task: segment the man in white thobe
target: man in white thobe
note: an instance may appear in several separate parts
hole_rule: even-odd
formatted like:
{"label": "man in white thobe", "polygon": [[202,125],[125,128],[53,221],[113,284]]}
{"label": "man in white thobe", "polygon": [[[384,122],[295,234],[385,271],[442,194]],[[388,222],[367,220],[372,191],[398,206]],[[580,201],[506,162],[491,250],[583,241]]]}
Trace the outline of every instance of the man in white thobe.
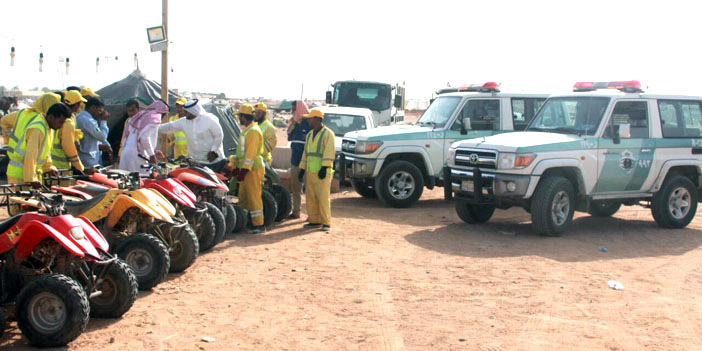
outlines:
{"label": "man in white thobe", "polygon": [[191,157],[200,162],[212,162],[216,160],[224,158],[223,145],[223,139],[224,135],[221,127],[218,118],[212,114],[206,112],[198,103],[198,99],[187,101],[184,106],[185,112],[185,118],[181,118],[176,121],[163,124],[160,125],[158,129],[159,134],[168,134],[176,132],[183,132],[186,136],[188,152]]}

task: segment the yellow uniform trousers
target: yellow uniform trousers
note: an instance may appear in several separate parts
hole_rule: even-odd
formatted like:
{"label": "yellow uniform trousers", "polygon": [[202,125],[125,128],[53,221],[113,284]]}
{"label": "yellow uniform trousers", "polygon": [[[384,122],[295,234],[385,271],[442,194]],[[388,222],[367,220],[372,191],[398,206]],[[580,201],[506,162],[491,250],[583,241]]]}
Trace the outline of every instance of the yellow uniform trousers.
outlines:
{"label": "yellow uniform trousers", "polygon": [[308,173],[304,174],[306,179],[305,184],[306,188],[305,189],[308,220],[309,223],[327,225],[331,226],[330,190],[333,176],[332,174],[328,174],[324,179],[319,179],[318,173]]}
{"label": "yellow uniform trousers", "polygon": [[243,182],[239,183],[239,192],[238,196],[240,205],[245,209],[249,211],[254,226],[264,226],[264,220],[262,196],[262,181],[265,171],[264,169],[256,169],[248,172]]}
{"label": "yellow uniform trousers", "polygon": [[183,145],[174,144],[174,153],[173,157],[176,158],[180,157],[181,156],[188,156],[188,151],[187,144]]}

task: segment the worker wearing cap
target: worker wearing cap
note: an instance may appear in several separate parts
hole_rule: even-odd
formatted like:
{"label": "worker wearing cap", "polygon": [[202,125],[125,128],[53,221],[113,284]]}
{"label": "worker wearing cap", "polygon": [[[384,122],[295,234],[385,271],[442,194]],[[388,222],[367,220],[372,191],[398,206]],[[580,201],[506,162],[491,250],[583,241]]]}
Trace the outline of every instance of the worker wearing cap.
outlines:
{"label": "worker wearing cap", "polygon": [[[79,91],[84,98],[94,97],[95,98],[100,98],[100,94],[99,96],[98,94],[93,92],[91,88],[84,88],[79,90]],[[85,105],[83,101],[80,105],[80,107],[76,113],[75,111],[76,114],[81,112],[85,109]],[[70,87],[66,89],[71,89],[71,88],[75,89],[75,87]]]}
{"label": "worker wearing cap", "polygon": [[51,106],[57,103],[61,102],[61,98],[58,94],[50,93],[46,93],[38,98],[32,106],[32,108],[24,109],[7,114],[0,119],[0,126],[2,129],[2,136],[5,145],[9,145],[10,140],[14,132],[15,126],[19,116],[29,115],[33,116],[42,115],[46,116],[46,113]]}
{"label": "worker wearing cap", "polygon": [[254,122],[254,108],[249,104],[243,104],[236,113],[239,117],[240,124],[243,128],[240,135],[235,157],[230,158],[229,167],[234,168],[233,175],[239,181],[239,193],[238,191],[239,204],[250,213],[253,226],[252,233],[256,234],[265,231],[262,196],[262,182],[265,171],[263,163],[262,153],[264,148],[263,135],[257,123]]}
{"label": "worker wearing cap", "polygon": [[262,156],[264,160],[270,165],[272,165],[272,157],[271,153],[277,144],[277,130],[267,118],[267,108],[266,104],[259,102],[254,105],[254,113],[255,119],[263,135],[264,141],[264,150]]}
{"label": "worker wearing cap", "polygon": [[[60,129],[56,132],[51,153],[52,161],[54,166],[59,169],[69,169],[71,166],[80,171],[84,171],[84,167],[78,155],[76,144],[77,138],[82,132],[76,129],[76,125],[75,114],[83,103],[87,101],[78,91],[70,90],[64,94],[64,103],[70,108],[72,115],[66,121]],[[88,173],[93,173],[91,169]]]}
{"label": "worker wearing cap", "polygon": [[[186,134],[181,131],[177,131],[172,134],[169,139],[169,145],[172,141],[173,145],[173,157],[176,158],[188,155],[187,143]],[[168,120],[168,122],[173,122],[185,116],[184,104],[188,101],[183,97],[179,97],[175,102],[175,107],[178,114],[171,116]]]}
{"label": "worker wearing cap", "polygon": [[308,172],[305,183],[306,191],[308,222],[305,227],[321,228],[325,231],[330,231],[331,225],[330,193],[333,174],[333,164],[335,157],[334,132],[327,127],[323,125],[324,113],[318,109],[313,109],[302,117],[307,119],[312,130],[307,134],[305,146],[299,167],[300,169],[298,179],[301,183],[304,176]]}
{"label": "worker wearing cap", "polygon": [[22,114],[18,117],[16,126],[8,144],[12,150],[8,154],[10,160],[7,170],[8,183],[13,184],[31,183],[36,188],[40,187],[41,174],[51,171],[55,173],[56,169],[52,166],[51,157],[51,151],[53,142],[54,130],[59,130],[67,118],[71,117],[71,111],[66,105],[57,102],[47,109],[46,115],[40,114]]}

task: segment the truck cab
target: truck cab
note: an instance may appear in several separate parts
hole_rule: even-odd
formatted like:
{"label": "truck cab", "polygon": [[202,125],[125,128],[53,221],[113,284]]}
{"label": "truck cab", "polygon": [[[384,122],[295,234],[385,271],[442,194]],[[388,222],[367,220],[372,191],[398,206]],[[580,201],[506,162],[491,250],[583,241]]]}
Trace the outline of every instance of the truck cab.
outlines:
{"label": "truck cab", "polygon": [[333,91],[327,91],[326,98],[326,103],[342,107],[366,108],[372,111],[376,126],[382,126],[400,123],[404,121],[405,90],[404,85],[400,84],[391,85],[387,83],[367,81],[352,81],[338,81],[332,84]]}
{"label": "truck cab", "polygon": [[642,205],[650,208],[655,221],[665,228],[680,228],[689,224],[695,214],[702,182],[702,97],[645,94],[637,80],[611,82],[577,82],[572,94],[550,96],[525,131],[457,142],[450,146],[448,161],[457,214],[467,223],[482,223],[488,221],[495,210],[519,206],[530,212],[534,231],[547,236],[561,235],[571,223],[574,211],[587,212],[594,216],[611,216],[623,205]]}
{"label": "truck cab", "polygon": [[[488,136],[514,130],[523,130],[548,96],[544,94],[519,94],[501,93],[497,84],[487,83],[479,85],[467,86],[459,92],[443,94],[434,100],[415,125],[401,125],[381,127],[370,130],[347,133],[342,140],[341,174],[350,179],[355,190],[364,197],[377,197],[386,204],[395,207],[408,207],[418,201],[425,187],[443,186],[446,153],[454,141]],[[463,123],[468,117],[471,121],[470,126]]]}

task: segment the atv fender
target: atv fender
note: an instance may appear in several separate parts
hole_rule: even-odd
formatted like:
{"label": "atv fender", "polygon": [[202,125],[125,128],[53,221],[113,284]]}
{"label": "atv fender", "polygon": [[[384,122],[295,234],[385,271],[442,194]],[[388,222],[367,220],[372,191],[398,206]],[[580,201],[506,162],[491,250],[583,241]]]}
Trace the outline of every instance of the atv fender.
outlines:
{"label": "atv fender", "polygon": [[[168,189],[159,183],[153,182],[149,182],[144,184],[143,188],[147,189],[151,189],[155,190],[161,194],[166,195],[181,205],[189,207],[194,208],[194,205],[190,198],[184,195],[179,195],[176,187],[172,189],[174,190]],[[181,187],[178,184],[177,187]]]}
{"label": "atv fender", "polygon": [[120,194],[115,200],[111,210],[108,216],[107,224],[108,228],[113,228],[122,217],[127,210],[133,207],[136,207],[149,216],[158,220],[172,223],[171,217],[161,208],[154,208],[147,203],[143,203],[136,199],[124,194]]}
{"label": "atv fender", "polygon": [[109,252],[109,244],[99,230],[95,226],[92,222],[85,217],[80,216],[76,218],[80,224],[88,240],[97,248],[105,252]]}
{"label": "atv fender", "polygon": [[65,194],[79,197],[85,200],[91,199],[93,197],[92,196],[84,192],[78,190],[74,188],[68,187],[57,186],[53,186],[52,185],[51,190],[57,191],[63,194]]}
{"label": "atv fender", "polygon": [[204,187],[219,188],[224,187],[223,191],[224,190],[229,190],[226,186],[218,184],[201,176],[188,173],[180,173],[176,178],[181,181],[185,184],[192,184]]}
{"label": "atv fender", "polygon": [[174,190],[176,183],[179,187],[185,197],[186,195],[194,204],[197,200],[197,197],[194,192],[187,187],[184,183],[177,179],[173,178],[168,178],[167,180],[168,182],[173,184]]}
{"label": "atv fender", "polygon": [[73,255],[80,257],[84,257],[85,255],[82,249],[72,241],[66,235],[62,234],[50,226],[36,220],[32,220],[22,227],[20,238],[17,244],[14,257],[18,260],[24,260],[29,256],[38,243],[48,237],[52,237],[57,242],[61,245]]}
{"label": "atv fender", "polygon": [[160,207],[165,210],[169,217],[175,216],[176,210],[172,203],[163,195],[154,189],[140,189],[130,194],[135,197],[145,196],[142,200],[151,203],[148,201],[153,201],[157,204],[156,208]]}

